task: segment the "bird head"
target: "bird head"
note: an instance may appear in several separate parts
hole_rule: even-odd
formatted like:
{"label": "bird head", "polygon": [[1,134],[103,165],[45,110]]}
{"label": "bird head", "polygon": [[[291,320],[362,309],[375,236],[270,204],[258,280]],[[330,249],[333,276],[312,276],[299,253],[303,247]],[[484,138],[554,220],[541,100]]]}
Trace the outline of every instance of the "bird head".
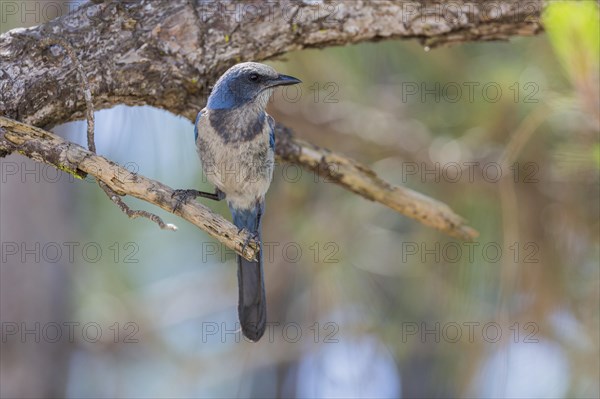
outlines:
{"label": "bird head", "polygon": [[209,97],[207,105],[208,109],[231,109],[250,104],[259,106],[265,108],[274,87],[279,86],[301,83],[299,79],[286,75],[280,74],[274,69],[268,65],[252,62],[248,62],[235,65],[225,72],[219,79],[215,85]]}

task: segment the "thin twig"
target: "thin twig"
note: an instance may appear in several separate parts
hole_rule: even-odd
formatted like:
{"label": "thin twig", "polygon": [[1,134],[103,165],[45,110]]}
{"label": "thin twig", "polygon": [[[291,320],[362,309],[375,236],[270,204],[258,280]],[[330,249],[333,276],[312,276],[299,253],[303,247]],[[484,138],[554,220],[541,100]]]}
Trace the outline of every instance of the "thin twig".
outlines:
{"label": "thin twig", "polygon": [[341,155],[293,137],[293,131],[281,125],[276,126],[276,144],[277,154],[282,160],[298,164],[367,199],[378,202],[404,215],[436,229],[451,236],[469,241],[473,240],[478,236],[478,232],[467,225],[465,220],[454,212],[445,204],[415,191],[403,187],[391,185],[377,176],[375,172],[366,166]]}
{"label": "thin twig", "polygon": [[88,149],[92,152],[96,153],[96,149],[94,137],[95,127],[94,108],[90,86],[82,64],[79,60],[72,45],[66,40],[51,35],[43,37],[39,42],[39,45],[45,48],[52,45],[59,45],[65,50],[71,61],[75,66],[78,74],[79,80],[83,88],[84,97],[86,105],[87,135]]}
{"label": "thin twig", "polygon": [[[63,39],[50,35],[41,39],[38,44],[44,48],[53,45],[59,45],[64,49],[71,60],[76,67],[80,83],[83,87],[84,98],[86,105],[87,135],[88,150],[96,154],[95,135],[95,124],[94,107],[91,89],[86,75],[83,66],[79,60],[72,45]],[[129,218],[134,219],[140,217],[146,218],[156,223],[162,229],[176,231],[178,226],[170,223],[166,223],[158,216],[152,213],[141,210],[133,210],[121,199],[119,195],[106,184],[99,180],[97,180],[99,186],[111,201],[117,205]]]}
{"label": "thin twig", "polygon": [[164,222],[160,217],[155,214],[142,210],[132,210],[128,205],[124,203],[120,196],[102,181],[98,181],[99,185],[111,200],[114,203],[131,219],[135,219],[139,217],[146,218],[150,220],[155,222],[161,229],[168,230],[176,231],[178,229],[176,225]]}

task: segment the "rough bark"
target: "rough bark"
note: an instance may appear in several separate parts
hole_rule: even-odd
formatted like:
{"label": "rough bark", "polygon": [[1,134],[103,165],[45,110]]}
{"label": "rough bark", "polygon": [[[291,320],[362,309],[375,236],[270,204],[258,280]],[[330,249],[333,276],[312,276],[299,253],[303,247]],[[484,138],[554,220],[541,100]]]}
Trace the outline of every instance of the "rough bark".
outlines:
{"label": "rough bark", "polygon": [[429,1],[328,1],[312,6],[301,1],[250,2],[203,2],[183,0],[153,1],[87,3],[74,12],[34,28],[14,30],[0,36],[0,115],[42,127],[52,126],[84,117],[85,108],[84,96],[76,78],[76,68],[60,47],[38,48],[35,42],[49,35],[60,37],[72,45],[88,76],[93,94],[96,110],[120,104],[157,106],[192,120],[205,103],[210,86],[230,65],[247,60],[266,60],[293,50],[396,38],[420,38],[429,46],[473,40],[504,40],[513,35],[532,35],[542,30],[538,20],[542,5],[542,0],[472,1],[433,2]]}

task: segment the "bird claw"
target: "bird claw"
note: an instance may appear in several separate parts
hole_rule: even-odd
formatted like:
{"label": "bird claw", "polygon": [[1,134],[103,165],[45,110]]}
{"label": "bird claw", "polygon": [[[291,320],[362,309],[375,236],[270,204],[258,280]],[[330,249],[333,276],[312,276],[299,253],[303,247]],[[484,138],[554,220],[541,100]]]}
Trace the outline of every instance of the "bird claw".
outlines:
{"label": "bird claw", "polygon": [[197,198],[196,190],[190,189],[176,189],[171,196],[171,198],[176,198],[176,203],[173,209],[174,212],[180,210],[182,205],[186,203],[191,198]]}
{"label": "bird claw", "polygon": [[[245,251],[248,246],[250,241],[252,240],[257,241],[259,237],[259,236],[258,232],[248,232],[249,234],[244,243],[242,249],[242,253],[245,253]],[[239,234],[243,231],[248,231],[244,228],[242,228],[238,230],[238,234]]]}

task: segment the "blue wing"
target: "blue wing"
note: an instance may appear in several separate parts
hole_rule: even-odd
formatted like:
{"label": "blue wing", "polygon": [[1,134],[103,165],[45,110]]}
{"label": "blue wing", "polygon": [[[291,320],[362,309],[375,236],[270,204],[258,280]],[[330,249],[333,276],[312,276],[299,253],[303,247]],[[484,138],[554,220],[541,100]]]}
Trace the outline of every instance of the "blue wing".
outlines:
{"label": "blue wing", "polygon": [[270,142],[269,140],[270,148],[274,151],[275,149],[275,135],[274,130],[275,132],[274,125],[274,120],[269,114],[268,116],[268,122],[270,129],[270,137],[269,135]]}
{"label": "blue wing", "polygon": [[198,133],[197,126],[200,119],[203,114],[202,109],[198,114],[194,124],[194,140],[197,141],[198,135]]}

